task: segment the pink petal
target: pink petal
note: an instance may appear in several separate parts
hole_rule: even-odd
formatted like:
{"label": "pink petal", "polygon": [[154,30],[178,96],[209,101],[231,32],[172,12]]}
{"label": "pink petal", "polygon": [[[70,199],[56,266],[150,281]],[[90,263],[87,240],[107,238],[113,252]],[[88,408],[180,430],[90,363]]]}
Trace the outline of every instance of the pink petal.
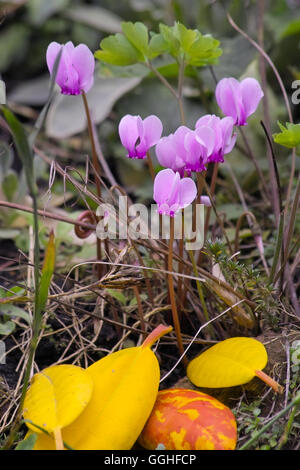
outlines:
{"label": "pink petal", "polygon": [[79,77],[80,88],[86,92],[90,89],[92,82],[91,77],[93,77],[95,65],[95,60],[93,54],[85,44],[81,44],[74,48],[73,48],[71,57],[73,66],[77,72]]}
{"label": "pink petal", "polygon": [[186,157],[185,159],[186,169],[190,171],[202,171],[202,162],[201,164],[203,146],[198,141],[196,137],[196,132],[191,131],[185,136],[184,143],[186,150]]}
{"label": "pink petal", "polygon": [[72,42],[69,42],[65,45],[60,45],[55,42],[51,42],[47,49],[46,58],[47,63],[50,73],[52,73],[53,68],[57,55],[62,47],[62,53],[56,77],[56,83],[62,88],[62,93],[71,94],[80,94],[79,79],[77,71],[73,68],[72,61],[72,53],[74,46]]}
{"label": "pink petal", "polygon": [[223,146],[222,144],[223,153],[226,154],[230,153],[234,146],[236,141],[237,135],[236,133],[232,134],[233,132],[234,120],[230,117],[224,117],[220,122],[220,126],[222,130],[223,138]]}
{"label": "pink petal", "polygon": [[205,126],[200,127],[196,128],[195,133],[197,141],[203,146],[205,147],[206,151],[206,156],[210,156],[212,153],[214,149],[215,145],[215,133],[213,129],[209,127]]}
{"label": "pink petal", "polygon": [[240,84],[240,89],[242,97],[242,101],[244,106],[246,117],[247,117],[254,113],[258,106],[260,101],[264,95],[264,94],[259,83],[256,79],[252,78],[245,78]]}
{"label": "pink petal", "polygon": [[175,169],[174,166],[176,163],[176,158],[174,146],[173,141],[173,135],[169,135],[171,136],[167,136],[160,139],[155,148],[156,155],[159,163],[164,167],[168,168]]}
{"label": "pink petal", "polygon": [[144,139],[146,140],[148,147],[149,148],[156,144],[159,140],[161,137],[163,129],[163,126],[161,121],[158,117],[154,115],[149,116],[143,120],[144,132]]}
{"label": "pink petal", "polygon": [[119,134],[122,145],[127,149],[129,157],[136,157],[135,146],[136,142],[139,136],[137,121],[138,123],[138,116],[126,115],[120,120],[119,126]]}
{"label": "pink petal", "polygon": [[193,202],[197,195],[197,190],[195,182],[190,178],[184,178],[180,180],[179,185],[179,203],[181,208],[185,208],[186,207]]}
{"label": "pink petal", "polygon": [[50,74],[52,74],[52,71],[54,66],[55,60],[60,50],[60,49],[64,46],[56,42],[51,42],[48,47],[46,53],[46,60],[47,64]]}
{"label": "pink petal", "polygon": [[239,118],[239,103],[241,99],[239,88],[239,83],[236,79],[232,78],[224,78],[217,83],[215,94],[218,105],[222,111],[226,116],[231,116],[236,123]]}
{"label": "pink petal", "polygon": [[153,198],[158,205],[168,202],[170,194],[170,190],[173,186],[176,175],[173,170],[169,169],[165,169],[160,171],[156,176],[154,182],[154,189]]}
{"label": "pink petal", "polygon": [[185,140],[185,136],[191,132],[193,132],[188,127],[184,126],[179,126],[181,127],[178,127],[174,134],[174,144],[176,147],[176,153],[184,159],[186,153],[185,144],[184,145]]}

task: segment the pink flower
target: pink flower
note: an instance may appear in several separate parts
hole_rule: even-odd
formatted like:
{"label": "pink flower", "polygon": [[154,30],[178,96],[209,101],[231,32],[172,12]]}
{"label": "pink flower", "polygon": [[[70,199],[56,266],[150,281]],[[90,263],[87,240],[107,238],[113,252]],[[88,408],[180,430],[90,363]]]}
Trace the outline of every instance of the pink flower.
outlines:
{"label": "pink flower", "polygon": [[149,149],[158,142],[161,136],[163,128],[161,121],[157,116],[151,115],[143,120],[140,116],[125,115],[121,120],[119,124],[119,134],[122,144],[128,151],[127,157],[131,158],[144,159]]}
{"label": "pink flower", "polygon": [[180,126],[174,133],[160,139],[156,146],[156,154],[158,161],[163,167],[172,169],[173,171],[178,172],[183,176],[185,165],[186,156],[187,152],[184,145],[185,137],[190,132],[190,129],[184,126]]}
{"label": "pink flower", "polygon": [[260,85],[256,79],[252,78],[247,78],[239,82],[234,78],[223,78],[217,85],[215,94],[216,96],[216,100],[219,106],[225,115],[233,118],[235,125],[242,126],[247,125],[247,118],[256,111],[257,108],[260,101],[264,95]]}
{"label": "pink flower", "polygon": [[193,202],[197,194],[197,189],[194,181],[190,178],[184,178],[180,179],[179,173],[169,169],[164,169],[157,174],[154,181],[154,193],[153,197],[158,206],[158,212],[161,214],[165,214],[173,217],[177,211],[186,207]]}
{"label": "pink flower", "polygon": [[184,143],[187,152],[185,160],[185,171],[189,174],[192,172],[201,172],[207,170],[206,165],[209,161],[209,158],[213,151],[215,142],[215,135],[214,130],[207,126],[199,126],[195,131],[191,131],[186,135]]}
{"label": "pink flower", "polygon": [[46,58],[47,64],[50,74],[52,74],[55,60],[61,49],[62,49],[62,54],[60,60],[56,77],[56,82],[61,88],[61,93],[69,95],[78,95],[83,91],[88,92],[92,86],[94,81],[94,76],[95,60],[93,54],[85,44],[79,44],[76,48],[70,40],[69,42],[64,45],[59,44],[55,42],[50,43],[47,49]]}
{"label": "pink flower", "polygon": [[214,147],[212,153],[208,158],[208,162],[224,162],[224,155],[230,153],[233,148],[235,144],[237,135],[233,132],[234,122],[232,117],[225,117],[222,119],[214,115],[205,115],[199,119],[196,123],[196,132],[197,134],[197,129],[203,126],[206,126],[210,128],[214,131],[215,137]]}
{"label": "pink flower", "polygon": [[161,139],[156,146],[156,153],[159,163],[163,166],[169,168],[183,176],[185,171],[186,173],[205,171],[208,158],[212,153],[214,146],[214,131],[210,128],[206,126],[203,126],[196,131],[193,131],[185,126],[180,126],[175,132],[175,133]]}

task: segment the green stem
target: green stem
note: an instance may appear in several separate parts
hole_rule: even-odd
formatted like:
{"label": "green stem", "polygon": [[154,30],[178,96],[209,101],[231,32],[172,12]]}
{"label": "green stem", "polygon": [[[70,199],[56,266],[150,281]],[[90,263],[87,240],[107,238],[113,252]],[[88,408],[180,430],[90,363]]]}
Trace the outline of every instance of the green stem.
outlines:
{"label": "green stem", "polygon": [[178,89],[177,98],[180,112],[181,122],[182,125],[185,125],[185,115],[184,110],[182,97],[183,95],[183,85],[184,77],[185,65],[185,61],[183,57],[179,65],[178,85]]}
{"label": "green stem", "polygon": [[173,95],[178,101],[178,96],[176,91],[162,74],[154,67],[150,61],[149,60],[146,64],[147,66],[157,77],[167,88]]}
{"label": "green stem", "polygon": [[289,410],[295,406],[299,406],[300,402],[300,393],[295,399],[280,412],[274,417],[264,426],[262,427],[260,431],[255,434],[255,435],[239,448],[239,450],[245,450],[255,443],[258,438],[262,435],[280,418],[286,414]]}
{"label": "green stem", "polygon": [[[196,284],[199,297],[202,307],[206,322],[209,322],[209,317],[203,293],[203,290],[200,282],[199,279],[196,279]],[[199,275],[195,258],[193,253],[190,249],[188,252],[191,260],[195,277],[199,277]],[[211,325],[209,323],[209,330],[212,336],[214,336],[214,333]]]}
{"label": "green stem", "polygon": [[299,405],[297,402],[293,408],[291,413],[284,431],[284,433],[281,438],[278,445],[277,450],[281,450],[281,448],[285,445],[287,441],[292,428],[296,413],[298,409]]}
{"label": "green stem", "polygon": [[34,268],[35,290],[35,304],[32,328],[32,338],[30,342],[29,354],[26,365],[20,399],[15,419],[4,447],[5,450],[10,449],[14,442],[21,423],[24,402],[30,378],[33,362],[34,362],[35,352],[37,348],[39,334],[42,321],[42,314],[39,303],[39,287],[40,283],[39,266],[40,251],[39,246],[39,230],[38,221],[37,198],[36,188],[29,184],[30,192],[33,203],[33,213],[34,235]]}

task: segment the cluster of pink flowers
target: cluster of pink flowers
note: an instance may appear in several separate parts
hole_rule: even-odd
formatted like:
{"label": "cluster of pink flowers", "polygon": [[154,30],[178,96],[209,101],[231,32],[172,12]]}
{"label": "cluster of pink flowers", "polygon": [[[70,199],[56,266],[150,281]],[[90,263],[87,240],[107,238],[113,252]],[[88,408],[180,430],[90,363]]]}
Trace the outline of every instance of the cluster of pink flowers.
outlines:
{"label": "cluster of pink flowers", "polygon": [[195,182],[190,178],[192,173],[206,171],[208,163],[222,163],[226,154],[230,153],[235,144],[237,135],[234,130],[235,126],[247,126],[247,118],[255,112],[263,95],[263,91],[255,78],[247,78],[240,82],[233,78],[224,78],[217,84],[215,96],[217,102],[225,117],[221,118],[215,115],[205,115],[198,119],[194,130],[181,125],[174,133],[161,138],[163,127],[159,118],[155,116],[149,116],[144,120],[139,116],[126,115],[121,120],[119,126],[120,141],[127,150],[127,157],[142,159],[146,158],[148,150],[154,146],[159,164],[167,169],[158,173],[154,182],[154,199],[158,205],[158,212],[172,216],[179,210],[192,203],[197,194]]}
{"label": "cluster of pink flowers", "polygon": [[[246,78],[240,82],[233,78],[223,78],[217,85],[215,93],[216,100],[225,117],[221,118],[215,115],[204,115],[196,122],[195,129],[190,129],[185,126],[181,126],[172,134],[162,137],[163,125],[157,116],[152,115],[143,120],[140,116],[125,115],[119,123],[119,134],[122,145],[127,149],[127,158],[144,159],[151,147],[155,146],[157,159],[161,165],[166,168],[157,174],[154,183],[154,199],[157,203],[159,212],[172,216],[179,210],[190,204],[195,198],[197,194],[195,182],[190,177],[192,173],[206,171],[209,163],[218,163],[224,161],[224,155],[228,154],[234,147],[236,140],[235,126],[245,126],[249,116],[255,112],[263,95],[260,85],[255,78]],[[82,44],[75,47],[71,41],[64,45],[53,42],[48,46],[46,57],[49,70],[51,74],[57,57],[61,49],[62,53],[57,72],[56,81],[63,94],[77,95],[88,91],[93,86],[95,61],[93,55],[86,45]]]}

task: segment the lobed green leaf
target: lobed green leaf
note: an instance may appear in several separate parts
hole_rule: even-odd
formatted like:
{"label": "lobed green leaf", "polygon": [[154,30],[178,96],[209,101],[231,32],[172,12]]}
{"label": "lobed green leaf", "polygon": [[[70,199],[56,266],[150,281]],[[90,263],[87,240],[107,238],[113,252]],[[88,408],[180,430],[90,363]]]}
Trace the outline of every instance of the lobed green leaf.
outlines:
{"label": "lobed green leaf", "polygon": [[122,22],[121,24],[123,32],[125,36],[128,40],[144,57],[144,58],[148,56],[148,40],[149,42],[148,34],[148,30],[146,26],[141,22],[131,23],[133,22]]}
{"label": "lobed green leaf", "polygon": [[123,34],[117,33],[117,34],[109,36],[103,39],[100,44],[101,50],[96,50],[95,55],[96,59],[100,60],[107,63],[114,65],[125,66],[135,64],[140,61],[143,61],[144,59],[142,55]]}
{"label": "lobed green leaf", "polygon": [[280,128],[281,132],[279,133],[273,134],[274,143],[275,142],[285,147],[290,148],[297,147],[300,143],[300,124],[295,124],[288,122],[286,122],[286,127],[284,127],[278,120],[278,125]]}

